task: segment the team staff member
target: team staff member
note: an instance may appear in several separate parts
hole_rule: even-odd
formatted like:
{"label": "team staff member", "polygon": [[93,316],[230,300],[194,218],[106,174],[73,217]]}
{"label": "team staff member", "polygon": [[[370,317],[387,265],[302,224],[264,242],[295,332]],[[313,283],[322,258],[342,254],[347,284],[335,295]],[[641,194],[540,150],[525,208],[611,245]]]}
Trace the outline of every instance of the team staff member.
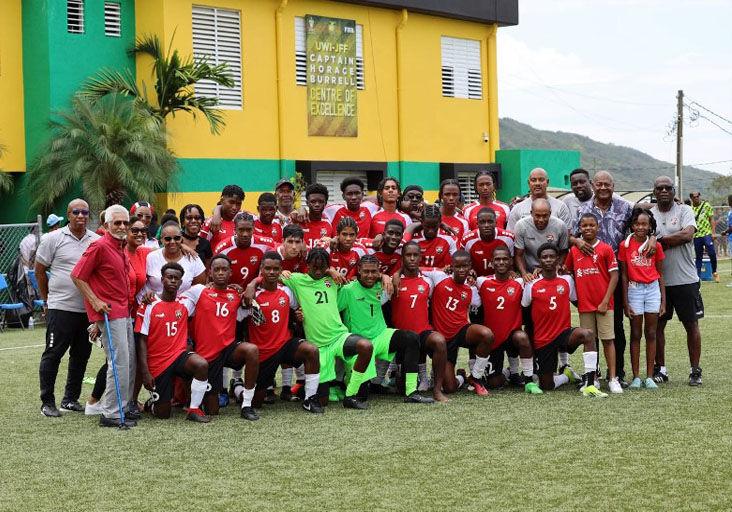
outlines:
{"label": "team staff member", "polygon": [[515,232],[518,221],[531,215],[532,207],[535,200],[540,199],[546,199],[549,203],[552,216],[557,217],[564,222],[568,228],[571,224],[571,217],[569,209],[563,202],[553,197],[548,195],[547,190],[549,183],[549,179],[545,170],[541,168],[535,168],[529,173],[528,183],[530,192],[530,196],[516,204],[511,210],[507,225],[507,230]]}
{"label": "team staff member", "polygon": [[[45,417],[61,417],[55,401],[54,386],[62,356],[69,350],[69,364],[65,391],[61,404],[62,410],[82,412],[85,408],[78,402],[85,370],[91,351],[87,330],[88,322],[85,311],[83,297],[71,279],[71,272],[84,252],[99,236],[86,228],[90,211],[87,202],[75,198],[67,207],[68,226],[43,236],[35,256],[35,274],[38,282],[39,294],[44,303],[44,312],[47,324],[45,349],[41,357],[39,372],[40,385],[41,411]],[[50,270],[50,280],[47,274]]]}
{"label": "team staff member", "polygon": [[[84,296],[89,321],[95,322],[102,335],[102,340],[108,363],[107,382],[105,391],[101,399],[102,407],[100,426],[110,427],[119,425],[121,412],[118,405],[110,347],[110,343],[114,343],[115,357],[119,388],[122,400],[122,407],[126,407],[130,397],[135,378],[136,358],[135,343],[129,309],[129,259],[124,247],[129,223],[129,212],[120,205],[113,205],[105,210],[106,230],[104,237],[90,245],[74,268],[72,275],[73,282]],[[105,313],[108,317],[112,340],[109,339],[104,320]],[[130,424],[134,426],[139,413],[131,413],[128,420]]]}

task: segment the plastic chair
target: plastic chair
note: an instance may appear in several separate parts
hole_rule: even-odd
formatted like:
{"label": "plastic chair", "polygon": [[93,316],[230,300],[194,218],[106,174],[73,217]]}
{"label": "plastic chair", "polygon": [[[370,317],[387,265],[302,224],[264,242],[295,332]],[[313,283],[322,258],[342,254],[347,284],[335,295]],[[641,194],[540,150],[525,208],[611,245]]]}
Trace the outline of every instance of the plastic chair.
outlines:
{"label": "plastic chair", "polygon": [[[36,295],[39,296],[39,289],[37,280],[35,274],[35,270],[27,270],[27,276],[29,281]],[[42,310],[45,303],[43,300],[37,299],[32,300],[34,310]]]}
{"label": "plastic chair", "polygon": [[[22,303],[2,302],[0,305],[0,331],[4,330],[6,325],[6,312],[14,310],[20,310],[25,308],[25,305]],[[8,291],[9,288],[4,274],[0,274],[0,293]],[[26,329],[25,328],[21,320],[20,324],[22,329]],[[10,297],[9,292],[7,292],[8,297]]]}

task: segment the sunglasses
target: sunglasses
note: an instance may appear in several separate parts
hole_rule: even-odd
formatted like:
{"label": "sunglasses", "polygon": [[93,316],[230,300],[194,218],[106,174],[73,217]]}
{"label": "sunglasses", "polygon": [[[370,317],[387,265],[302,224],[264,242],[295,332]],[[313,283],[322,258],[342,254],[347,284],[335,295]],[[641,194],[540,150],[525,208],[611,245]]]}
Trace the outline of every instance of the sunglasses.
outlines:
{"label": "sunglasses", "polygon": [[143,228],[136,228],[134,227],[129,229],[132,234],[138,234],[145,233],[147,229]]}
{"label": "sunglasses", "polygon": [[179,242],[182,240],[182,236],[181,235],[178,235],[174,236],[168,236],[162,237],[162,239],[164,242],[168,242],[168,243],[172,241]]}
{"label": "sunglasses", "polygon": [[75,216],[80,216],[78,215],[84,216],[88,216],[90,212],[88,209],[74,209],[70,212]]}
{"label": "sunglasses", "polygon": [[117,221],[113,221],[113,225],[118,227],[121,226],[127,226],[129,225],[129,221],[125,220],[115,220]]}
{"label": "sunglasses", "polygon": [[675,188],[671,185],[661,185],[655,187],[655,190],[662,191],[671,191]]}

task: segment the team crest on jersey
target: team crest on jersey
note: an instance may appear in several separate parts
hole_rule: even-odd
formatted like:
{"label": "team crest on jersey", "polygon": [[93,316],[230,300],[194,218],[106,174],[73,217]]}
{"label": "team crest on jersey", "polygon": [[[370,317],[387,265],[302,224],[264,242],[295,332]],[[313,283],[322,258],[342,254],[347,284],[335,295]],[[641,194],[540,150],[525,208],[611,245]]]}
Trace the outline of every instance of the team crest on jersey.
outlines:
{"label": "team crest on jersey", "polygon": [[365,218],[365,214],[362,210],[360,213],[359,211],[359,219],[362,220]]}
{"label": "team crest on jersey", "polygon": [[286,305],[286,301],[284,297],[280,297],[278,301],[279,305],[283,307]]}
{"label": "team crest on jersey", "polygon": [[564,294],[565,290],[565,287],[562,285],[558,285],[556,289],[557,289],[557,293],[561,295]]}
{"label": "team crest on jersey", "polygon": [[176,309],[175,314],[176,319],[181,319],[182,317],[182,310],[177,310]]}
{"label": "team crest on jersey", "polygon": [[249,261],[251,262],[249,263],[253,265],[256,264],[258,260],[257,256],[251,256]]}
{"label": "team crest on jersey", "polygon": [[462,293],[461,291],[461,300],[466,300],[467,298],[467,293],[463,291]]}
{"label": "team crest on jersey", "polygon": [[555,238],[553,234],[547,234],[546,239],[547,237],[547,242],[555,242]]}
{"label": "team crest on jersey", "polygon": [[437,247],[436,249],[436,253],[439,254],[440,254],[445,250],[441,247]]}
{"label": "team crest on jersey", "polygon": [[507,289],[507,293],[509,296],[513,296],[514,295],[516,291],[514,287],[508,287]]}
{"label": "team crest on jersey", "polygon": [[323,237],[327,235],[327,230],[325,228],[321,228],[320,233],[321,237]]}
{"label": "team crest on jersey", "polygon": [[417,288],[419,293],[424,293],[425,291],[426,290],[424,285],[418,285],[418,287]]}
{"label": "team crest on jersey", "polygon": [[227,293],[227,300],[232,301],[235,299],[235,295],[232,293]]}
{"label": "team crest on jersey", "polygon": [[325,279],[327,280],[324,281],[325,287],[329,288],[331,287],[331,283],[330,280]]}

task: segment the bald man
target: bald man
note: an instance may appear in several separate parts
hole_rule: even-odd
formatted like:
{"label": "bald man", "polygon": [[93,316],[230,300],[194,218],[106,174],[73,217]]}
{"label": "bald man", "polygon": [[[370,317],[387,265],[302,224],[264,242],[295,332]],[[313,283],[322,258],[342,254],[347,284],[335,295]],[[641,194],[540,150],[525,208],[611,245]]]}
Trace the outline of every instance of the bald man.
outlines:
{"label": "bald man", "polygon": [[571,224],[571,214],[569,208],[561,201],[547,194],[547,190],[549,183],[548,173],[543,168],[534,168],[529,175],[528,182],[530,196],[517,204],[512,208],[508,219],[507,228],[510,231],[515,231],[518,221],[531,215],[532,202],[537,199],[546,199],[549,203],[551,207],[551,215],[560,219],[568,228]]}
{"label": "bald man", "polygon": [[[90,212],[88,203],[81,199],[74,199],[69,204],[67,210],[68,225],[42,237],[35,259],[35,270],[40,296],[44,303],[44,313],[47,324],[45,349],[41,357],[39,372],[41,405],[41,413],[47,417],[58,417],[62,415],[56,407],[54,391],[57,374],[64,354],[69,350],[69,363],[65,391],[60,406],[63,411],[83,412],[84,408],[79,402],[83,378],[91,350],[87,329],[89,324],[82,295],[72,281],[71,272],[85,251],[99,236],[86,228]],[[46,274],[50,270],[50,279]]]}
{"label": "bald man", "polygon": [[540,246],[548,242],[557,246],[560,252],[558,261],[563,261],[568,249],[568,229],[566,224],[560,219],[552,215],[552,206],[546,198],[539,198],[532,202],[530,216],[517,221],[515,228],[515,250],[514,259],[517,268],[526,282],[530,282],[539,274],[540,266],[537,252]]}

